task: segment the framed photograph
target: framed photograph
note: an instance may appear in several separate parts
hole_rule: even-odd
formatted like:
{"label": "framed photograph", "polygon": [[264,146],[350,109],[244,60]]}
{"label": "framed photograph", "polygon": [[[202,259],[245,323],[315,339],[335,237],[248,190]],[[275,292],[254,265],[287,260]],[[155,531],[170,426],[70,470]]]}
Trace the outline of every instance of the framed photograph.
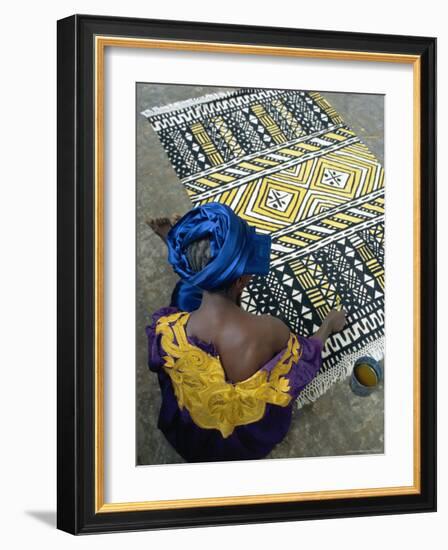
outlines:
{"label": "framed photograph", "polygon": [[73,534],[436,511],[436,197],[435,158],[436,38],[74,15],[58,22],[58,528]]}

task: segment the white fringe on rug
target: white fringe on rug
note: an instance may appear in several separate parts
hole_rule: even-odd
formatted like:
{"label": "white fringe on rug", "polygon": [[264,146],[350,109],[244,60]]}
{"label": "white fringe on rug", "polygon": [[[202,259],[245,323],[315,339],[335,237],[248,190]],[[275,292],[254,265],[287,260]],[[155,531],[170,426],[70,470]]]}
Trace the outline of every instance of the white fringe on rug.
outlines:
{"label": "white fringe on rug", "polygon": [[345,379],[351,374],[355,361],[360,357],[367,355],[372,357],[378,361],[384,358],[384,336],[374,341],[367,344],[355,352],[346,354],[336,366],[331,368],[325,372],[318,374],[304,390],[299,395],[296,401],[297,407],[300,409],[305,405],[313,403],[330,389],[333,384],[337,382]]}
{"label": "white fringe on rug", "polygon": [[157,106],[143,111],[140,114],[148,118],[155,115],[163,114],[177,110],[187,108],[196,105],[207,103],[216,100],[226,98],[235,94],[237,90],[233,90],[222,92],[218,92],[204,95],[204,96],[182,100],[161,106]]}

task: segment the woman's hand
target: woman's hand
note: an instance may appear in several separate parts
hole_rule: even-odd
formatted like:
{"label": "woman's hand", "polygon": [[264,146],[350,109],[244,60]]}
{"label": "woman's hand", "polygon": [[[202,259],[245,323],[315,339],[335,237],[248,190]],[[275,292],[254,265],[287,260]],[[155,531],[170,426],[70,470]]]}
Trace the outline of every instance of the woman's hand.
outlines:
{"label": "woman's hand", "polygon": [[331,310],[326,316],[325,320],[328,324],[329,329],[331,334],[338,332],[342,330],[346,324],[346,316],[344,310]]}

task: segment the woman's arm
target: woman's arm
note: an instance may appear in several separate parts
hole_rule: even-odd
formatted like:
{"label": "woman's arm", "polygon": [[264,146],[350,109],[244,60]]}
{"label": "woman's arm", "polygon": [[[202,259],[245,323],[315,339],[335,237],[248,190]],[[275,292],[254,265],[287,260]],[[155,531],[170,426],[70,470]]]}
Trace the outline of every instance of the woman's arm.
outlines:
{"label": "woman's arm", "polygon": [[[329,312],[316,332],[312,337],[320,339],[323,346],[330,335],[343,329],[346,324],[346,316],[344,310],[336,310],[334,309]],[[269,316],[266,316],[269,322],[270,337],[273,341],[273,347],[276,352],[284,348],[289,338],[290,330],[288,326],[280,319],[276,317]]]}
{"label": "woman's arm", "polygon": [[330,335],[343,329],[346,323],[346,318],[344,310],[331,310],[327,315],[323,321],[320,327],[313,336],[314,337],[319,338],[324,345],[326,340]]}

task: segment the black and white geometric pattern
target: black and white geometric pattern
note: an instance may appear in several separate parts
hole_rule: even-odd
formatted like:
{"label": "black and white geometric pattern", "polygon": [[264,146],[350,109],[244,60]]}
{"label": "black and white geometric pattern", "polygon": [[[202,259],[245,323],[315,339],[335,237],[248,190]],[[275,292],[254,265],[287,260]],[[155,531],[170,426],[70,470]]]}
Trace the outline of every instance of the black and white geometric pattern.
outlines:
{"label": "black and white geometric pattern", "polygon": [[143,112],[157,133],[179,177],[194,205],[214,201],[227,204],[262,233],[270,234],[272,240],[271,269],[267,277],[254,277],[242,298],[242,306],[256,314],[269,314],[282,318],[291,329],[309,337],[315,332],[330,309],[343,307],[347,314],[347,327],[340,333],[330,336],[325,347],[323,369],[297,400],[299,406],[320,396],[337,380],[348,375],[357,356],[368,354],[381,359],[384,348],[384,172],[377,160],[320,93],[289,90],[241,89],[235,92],[215,94],[152,109]]}

